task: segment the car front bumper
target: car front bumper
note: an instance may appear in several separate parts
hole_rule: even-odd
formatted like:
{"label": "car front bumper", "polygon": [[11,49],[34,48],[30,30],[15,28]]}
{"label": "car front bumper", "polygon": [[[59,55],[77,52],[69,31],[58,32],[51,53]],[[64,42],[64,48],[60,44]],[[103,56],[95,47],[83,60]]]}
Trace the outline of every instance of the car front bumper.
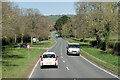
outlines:
{"label": "car front bumper", "polygon": [[68,50],[68,54],[80,54],[80,52],[69,52]]}

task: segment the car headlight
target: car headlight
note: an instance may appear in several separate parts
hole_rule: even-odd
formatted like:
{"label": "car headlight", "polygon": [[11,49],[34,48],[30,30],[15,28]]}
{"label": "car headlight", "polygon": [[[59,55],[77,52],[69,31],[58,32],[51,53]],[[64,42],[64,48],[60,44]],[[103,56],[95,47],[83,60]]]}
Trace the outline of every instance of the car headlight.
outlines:
{"label": "car headlight", "polygon": [[80,50],[76,51],[79,52],[80,52]]}
{"label": "car headlight", "polygon": [[68,51],[69,52],[71,52],[69,48]]}

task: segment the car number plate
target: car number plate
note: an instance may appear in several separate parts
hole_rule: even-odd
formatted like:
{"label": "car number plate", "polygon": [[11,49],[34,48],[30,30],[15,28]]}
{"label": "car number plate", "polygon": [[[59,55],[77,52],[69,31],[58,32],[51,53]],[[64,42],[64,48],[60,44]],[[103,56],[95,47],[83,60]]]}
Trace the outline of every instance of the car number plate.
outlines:
{"label": "car number plate", "polygon": [[47,64],[53,64],[51,62],[47,62]]}

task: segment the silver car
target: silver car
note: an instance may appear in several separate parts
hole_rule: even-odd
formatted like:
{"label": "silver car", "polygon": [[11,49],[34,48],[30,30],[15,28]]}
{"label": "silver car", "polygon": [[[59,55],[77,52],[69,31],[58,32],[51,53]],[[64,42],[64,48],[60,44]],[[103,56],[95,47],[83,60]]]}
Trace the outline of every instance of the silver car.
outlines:
{"label": "silver car", "polygon": [[66,47],[67,49],[67,54],[69,55],[70,54],[74,54],[79,56],[80,54],[80,47],[79,43],[68,43],[68,46]]}

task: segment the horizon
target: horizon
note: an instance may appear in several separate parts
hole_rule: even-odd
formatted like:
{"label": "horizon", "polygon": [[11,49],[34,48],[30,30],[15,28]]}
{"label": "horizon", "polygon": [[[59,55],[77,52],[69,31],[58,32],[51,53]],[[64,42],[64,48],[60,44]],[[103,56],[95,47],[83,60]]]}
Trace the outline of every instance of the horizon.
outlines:
{"label": "horizon", "polygon": [[75,7],[74,2],[15,2],[19,7],[21,9],[27,9],[31,8],[34,9],[38,9],[42,15],[46,16],[53,15],[76,15]]}

